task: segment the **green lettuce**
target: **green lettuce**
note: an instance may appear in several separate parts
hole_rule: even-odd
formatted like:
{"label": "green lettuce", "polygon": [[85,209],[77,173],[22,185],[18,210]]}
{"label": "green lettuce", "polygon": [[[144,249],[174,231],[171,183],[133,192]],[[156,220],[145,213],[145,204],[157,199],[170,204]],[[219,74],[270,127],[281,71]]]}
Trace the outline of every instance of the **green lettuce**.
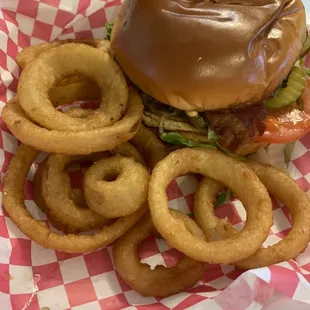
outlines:
{"label": "green lettuce", "polygon": [[106,23],[105,25],[107,32],[107,39],[110,40],[111,40],[111,36],[113,25],[112,23]]}
{"label": "green lettuce", "polygon": [[202,143],[194,142],[191,140],[187,139],[179,133],[175,132],[169,132],[167,133],[162,130],[160,130],[160,136],[161,140],[167,143],[175,145],[193,148],[194,147],[202,148],[217,149],[226,154],[230,156],[239,160],[245,160],[245,157],[232,153],[225,148],[220,145],[216,140],[215,136],[215,132],[212,131],[212,136],[213,142],[211,139],[210,143]]}

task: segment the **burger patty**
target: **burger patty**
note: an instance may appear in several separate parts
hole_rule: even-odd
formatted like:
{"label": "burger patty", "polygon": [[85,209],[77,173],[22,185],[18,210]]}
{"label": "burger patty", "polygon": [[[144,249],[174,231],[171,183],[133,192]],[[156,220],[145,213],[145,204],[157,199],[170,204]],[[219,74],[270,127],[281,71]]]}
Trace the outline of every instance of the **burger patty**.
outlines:
{"label": "burger patty", "polygon": [[257,105],[238,110],[231,110],[223,112],[210,112],[206,113],[206,117],[209,123],[209,125],[217,134],[220,140],[221,144],[229,150],[234,151],[241,145],[253,142],[254,138],[261,135],[265,132],[266,128],[264,121],[267,116],[267,109],[262,104]]}

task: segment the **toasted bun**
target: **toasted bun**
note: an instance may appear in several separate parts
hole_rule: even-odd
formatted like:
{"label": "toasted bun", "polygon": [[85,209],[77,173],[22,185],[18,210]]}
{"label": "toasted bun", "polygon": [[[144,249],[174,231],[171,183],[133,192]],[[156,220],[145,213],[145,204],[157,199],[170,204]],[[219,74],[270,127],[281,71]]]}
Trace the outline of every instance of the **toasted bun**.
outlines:
{"label": "toasted bun", "polygon": [[112,35],[112,46],[117,60],[129,78],[144,91],[156,99],[182,110],[194,110],[198,111],[213,110],[247,104],[255,104],[272,95],[274,91],[287,76],[302,50],[302,46],[306,39],[306,23],[305,10],[301,0],[174,0],[126,0],[121,10]]}

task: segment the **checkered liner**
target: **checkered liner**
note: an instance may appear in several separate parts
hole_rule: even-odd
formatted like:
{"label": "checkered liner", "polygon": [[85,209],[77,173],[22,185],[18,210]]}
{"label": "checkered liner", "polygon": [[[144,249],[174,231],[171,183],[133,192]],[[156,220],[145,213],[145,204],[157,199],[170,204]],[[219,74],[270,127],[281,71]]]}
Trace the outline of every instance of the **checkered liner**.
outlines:
{"label": "checkered liner", "polygon": [[[42,248],[23,235],[12,222],[2,206],[0,210],[0,308],[6,310],[35,309],[93,309],[182,309],[186,308],[199,309],[285,309],[310,309],[303,302],[310,303],[310,248],[302,254],[296,260],[243,273],[235,270],[233,266],[219,265],[210,265],[209,269],[201,280],[194,288],[174,296],[162,299],[151,297],[145,299],[125,285],[115,271],[111,257],[111,247],[93,253],[82,255],[71,255]],[[15,94],[19,72],[14,60],[18,51],[27,46],[57,39],[94,37],[104,39],[106,32],[104,26],[107,21],[113,22],[121,0],[82,0],[78,1],[70,0],[0,0],[0,108]],[[291,175],[306,192],[310,190],[310,134],[296,143],[288,169]],[[186,213],[191,213],[196,182],[195,177],[180,177],[173,181],[167,190],[169,198],[170,207],[180,209]],[[170,267],[176,261],[179,252],[169,248],[163,240],[148,238],[141,246],[140,253],[143,260],[151,265],[162,264]],[[0,146],[1,188],[4,173],[18,145],[17,141],[0,119]],[[291,226],[288,212],[274,200],[274,211],[275,221],[265,245],[273,244],[286,235]],[[245,217],[245,212],[239,201],[236,201],[217,210],[219,218],[228,216],[236,227],[241,227]],[[46,220],[46,216],[38,210],[33,201],[32,185],[33,167],[29,174],[25,187],[26,206],[31,214],[37,219]]]}

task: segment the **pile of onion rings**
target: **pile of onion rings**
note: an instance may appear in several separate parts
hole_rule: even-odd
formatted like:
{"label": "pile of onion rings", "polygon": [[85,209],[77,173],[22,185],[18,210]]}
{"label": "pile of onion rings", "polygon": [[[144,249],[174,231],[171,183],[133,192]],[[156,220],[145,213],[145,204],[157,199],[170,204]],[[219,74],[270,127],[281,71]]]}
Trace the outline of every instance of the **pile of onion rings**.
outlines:
{"label": "pile of onion rings", "polygon": [[[243,259],[256,252],[260,247],[267,237],[272,223],[272,204],[266,189],[252,170],[248,168],[245,164],[216,151],[204,149],[181,149],[171,153],[154,168],[150,181],[149,194],[149,205],[154,225],[161,235],[174,247],[188,256],[203,262],[212,263],[222,263],[229,264],[235,261]],[[244,228],[240,233],[223,240],[219,240],[208,242],[199,239],[190,233],[182,221],[173,217],[169,211],[168,204],[165,193],[166,188],[175,177],[192,172],[204,175],[212,178],[224,184],[237,194],[247,210],[247,222]]]}
{"label": "pile of onion rings", "polygon": [[[19,61],[24,67],[19,80],[17,96],[3,108],[2,117],[10,130],[22,143],[42,151],[80,155],[113,149],[120,144],[131,139],[139,128],[143,111],[141,98],[134,89],[128,90],[127,82],[120,68],[109,53],[108,43],[92,42],[74,43],[58,42],[28,52],[24,52],[24,62],[21,54]],[[99,89],[101,103],[97,109],[71,108],[66,114],[54,108],[60,104],[86,99],[85,93],[81,89],[92,93],[91,99],[98,97],[98,92],[88,88],[90,79],[94,81]],[[62,90],[66,94],[65,98],[54,94],[59,94],[55,86],[67,89],[69,86],[70,91]],[[86,77],[86,79],[79,80],[79,76]],[[73,81],[68,81],[69,76]]]}
{"label": "pile of onion rings", "polygon": [[[289,209],[292,220],[292,228],[288,234],[278,243],[266,248],[261,248],[252,255],[245,259],[233,263],[239,269],[249,269],[263,267],[289,260],[295,258],[307,248],[309,242],[310,228],[310,202],[307,196],[297,185],[291,178],[281,171],[271,166],[252,162],[247,162],[248,167],[254,171],[270,193],[282,202]],[[226,219],[218,219],[214,213],[214,205],[215,197],[221,186],[212,179],[205,178],[200,182],[195,199],[195,218],[209,240],[228,238],[239,233]]]}
{"label": "pile of onion rings", "polygon": [[[39,153],[40,152],[22,144],[12,160],[7,171],[4,179],[3,190],[4,195],[3,200],[4,205],[12,220],[26,236],[46,248],[50,248],[69,253],[83,253],[96,250],[110,244],[116,240],[135,224],[145,213],[147,210],[146,206],[141,207],[138,211],[128,216],[119,218],[113,223],[103,224],[98,232],[91,235],[80,235],[72,234],[60,235],[50,230],[46,223],[34,219],[27,210],[24,203],[24,183],[29,170],[32,164]],[[62,204],[57,207],[62,209]]]}
{"label": "pile of onion rings", "polygon": [[[148,265],[141,263],[137,253],[137,249],[140,243],[150,235],[155,233],[151,218],[148,214],[127,233],[117,241],[113,248],[113,258],[116,269],[124,281],[135,290],[144,296],[154,296],[165,297],[177,293],[193,286],[200,280],[206,270],[206,264],[197,261],[185,256],[173,268],[166,268],[163,266],[156,266],[154,270],[151,270]],[[181,220],[188,229],[198,238],[204,240],[205,236],[197,225],[193,220],[179,212],[171,210],[173,216]]]}
{"label": "pile of onion rings", "polygon": [[[44,247],[70,253],[83,253],[97,250],[116,242],[112,250],[115,267],[121,277],[128,285],[144,296],[155,296],[164,297],[183,291],[195,285],[207,270],[207,263],[232,264],[242,270],[266,266],[295,258],[306,249],[310,240],[310,202],[307,196],[287,175],[273,167],[247,161],[239,161],[215,150],[194,148],[180,149],[169,153],[166,147],[151,130],[141,124],[143,107],[139,93],[135,88],[128,86],[120,67],[114,60],[109,42],[104,40],[65,40],[30,47],[19,53],[16,60],[22,69],[17,95],[3,108],[2,116],[9,129],[21,143],[6,172],[3,184],[3,205],[13,221],[26,236]],[[172,269],[158,266],[153,270],[140,262],[137,252],[138,245],[150,235],[160,235],[169,244],[185,255]],[[194,200],[194,219],[168,208],[166,188],[176,177],[189,173],[202,175]],[[226,186],[239,197],[247,212],[247,222],[241,231],[236,230],[227,219],[218,219],[214,212],[216,194]],[[268,248],[262,248],[273,222],[272,205],[269,192],[287,206],[292,216],[292,229],[282,241]],[[34,195],[36,204],[46,215],[51,225],[64,234],[55,233],[45,222],[36,220],[26,209],[24,201],[24,184],[29,170],[42,150],[48,152],[47,157],[38,165],[34,178]],[[69,165],[88,162],[81,188],[72,188],[68,169]],[[63,114],[57,108],[77,100],[101,100],[97,109],[71,108]]]}
{"label": "pile of onion rings", "polygon": [[[142,184],[148,185],[149,174],[146,167],[143,166],[144,160],[138,151],[130,143],[124,143],[114,150],[109,158],[109,153],[97,153],[85,156],[72,156],[61,154],[52,154],[43,162],[39,166],[34,178],[34,184],[35,200],[40,209],[47,214],[50,221],[53,225],[57,229],[67,233],[73,233],[84,232],[93,229],[98,229],[108,222],[111,216],[101,216],[103,214],[92,212],[87,200],[93,200],[97,199],[97,194],[95,188],[91,194],[89,187],[84,186],[84,193],[79,189],[75,189],[71,188],[69,175],[65,170],[66,166],[73,162],[89,160],[95,164],[88,169],[90,170],[100,163],[106,164],[105,168],[110,169],[112,165],[103,161],[113,160],[112,154],[119,154],[118,160],[125,160],[125,167],[131,169],[133,164],[142,170],[143,174],[139,173],[135,174],[135,177],[141,178]],[[140,204],[136,204],[134,209],[127,208],[126,213],[121,213],[122,209],[116,202],[118,196],[110,192],[108,196],[111,201],[111,205],[102,200],[97,206],[104,210],[110,209],[118,215],[113,217],[121,217],[132,214],[143,206],[147,200],[147,188],[145,187],[142,192]],[[123,198],[127,197],[128,204],[131,202],[130,197],[131,192],[129,188],[123,187],[118,185],[113,182],[106,182],[111,188],[123,191]],[[113,168],[119,168],[120,166],[117,162]],[[135,181],[128,178],[129,182]],[[83,195],[87,192],[87,198]],[[115,198],[115,202],[113,205],[113,198]],[[136,159],[136,163],[132,163]]]}

